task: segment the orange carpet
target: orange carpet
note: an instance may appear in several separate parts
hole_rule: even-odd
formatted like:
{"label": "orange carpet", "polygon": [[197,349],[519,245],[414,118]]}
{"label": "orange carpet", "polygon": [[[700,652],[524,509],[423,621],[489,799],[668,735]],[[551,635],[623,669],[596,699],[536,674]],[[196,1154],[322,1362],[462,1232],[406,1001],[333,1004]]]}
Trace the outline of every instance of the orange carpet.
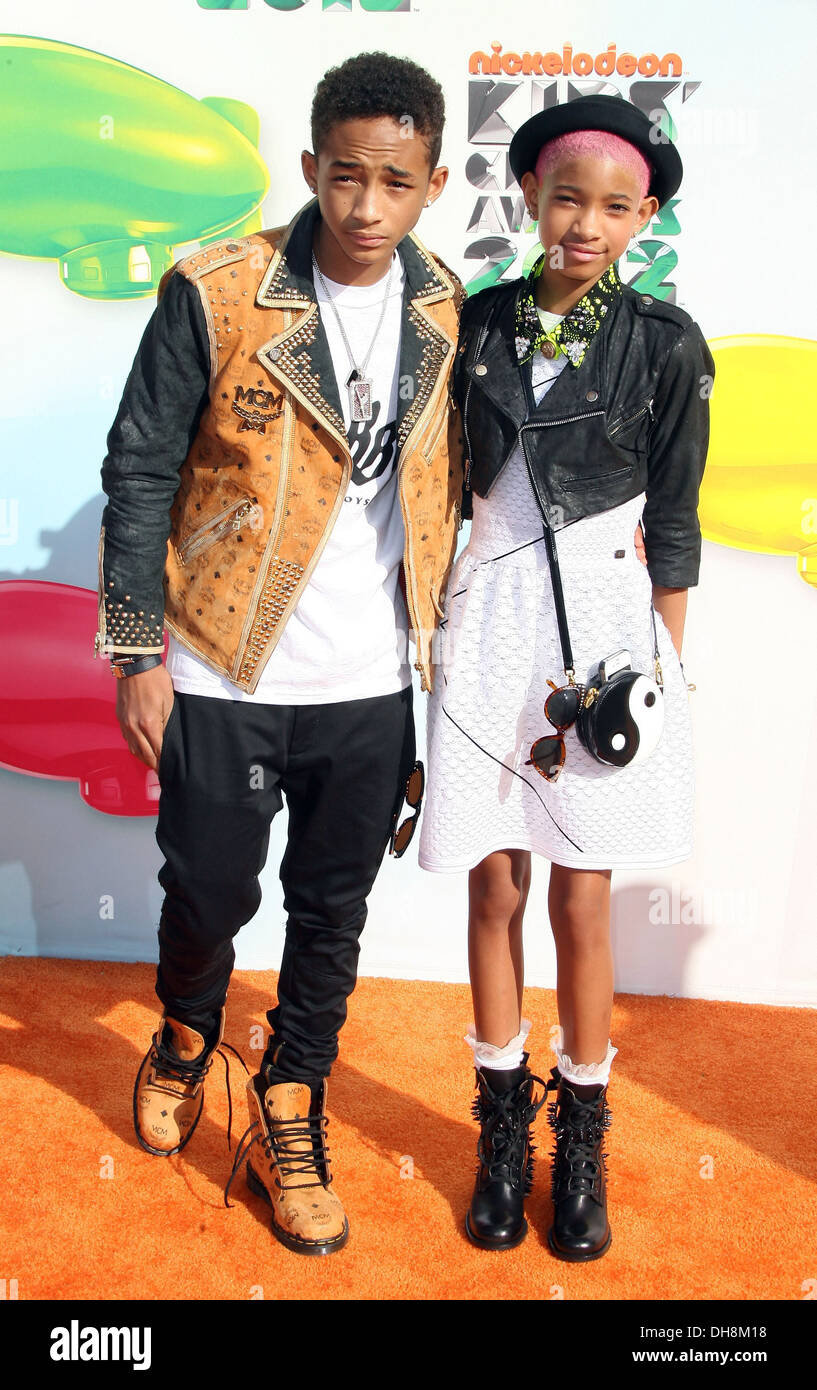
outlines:
{"label": "orange carpet", "polygon": [[[516,1250],[490,1254],[471,1247],[461,1229],[472,1186],[477,1130],[469,1114],[474,1079],[462,1035],[470,1017],[470,993],[464,986],[363,978],[352,998],[339,1061],[329,1082],[330,1142],[337,1188],[350,1216],[351,1237],[342,1253],[312,1260],[288,1252],[271,1237],[267,1208],[237,1179],[227,1211],[221,1195],[233,1162],[226,1141],[227,1101],[220,1058],[207,1078],[205,1113],[187,1150],[167,1160],[149,1156],[135,1142],[131,1111],[132,1084],[158,1018],[152,965],[11,958],[1,960],[2,1277],[17,1280],[18,1299],[345,1299],[801,1299],[817,1268],[815,1201],[817,1105],[813,1081],[817,1015],[808,1010],[624,995],[616,999],[611,1037],[619,1049],[610,1083],[609,1204],[614,1243],[603,1260],[584,1265],[561,1264],[548,1251],[550,1131],[541,1111],[536,1134],[539,1150],[526,1241]],[[237,972],[230,987],[226,1035],[254,1072],[261,1052],[252,1048],[275,994],[273,972]],[[524,1012],[534,1020],[530,1065],[545,1077],[553,1061],[547,1038],[557,1016],[554,992],[531,989]],[[234,1140],[247,1126],[242,1068],[233,1060]],[[421,1061],[424,1042],[435,1055],[432,1066]]]}

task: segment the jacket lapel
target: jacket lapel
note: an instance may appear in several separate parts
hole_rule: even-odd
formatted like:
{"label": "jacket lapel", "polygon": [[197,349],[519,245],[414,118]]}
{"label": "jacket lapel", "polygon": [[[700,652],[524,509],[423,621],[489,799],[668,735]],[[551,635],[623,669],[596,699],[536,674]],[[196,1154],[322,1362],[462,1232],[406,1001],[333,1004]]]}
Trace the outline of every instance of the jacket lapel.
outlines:
{"label": "jacket lapel", "polygon": [[[348,450],[348,444],[339,392],[329,346],[315,294],[312,273],[312,249],[315,226],[320,213],[316,198],[303,207],[290,223],[260,282],[255,301],[259,306],[285,310],[295,315],[291,323],[257,350],[257,357],[274,378],[291,391]],[[405,270],[399,377],[397,431],[400,452],[421,419],[445,360],[455,347],[453,342],[428,311],[431,305],[456,295],[455,285],[412,233],[397,245]]]}
{"label": "jacket lapel", "polygon": [[[537,408],[529,407],[523,375],[525,371],[530,375],[530,363],[519,366],[515,343],[516,304],[521,288],[515,295],[509,295],[492,324],[476,357],[469,353],[468,375],[474,386],[483,392],[500,412],[509,417],[518,428],[528,420],[546,421],[568,415],[588,413],[599,409],[599,392],[598,379],[603,379],[603,363],[609,326],[615,317],[616,305],[590,341],[582,366],[577,370],[568,362],[553,382]],[[593,404],[587,401],[587,391],[594,388],[597,393]],[[482,374],[475,371],[478,365],[487,368]]]}
{"label": "jacket lapel", "polygon": [[[473,385],[483,392],[497,409],[511,419],[518,429],[528,416],[528,407],[522,374],[516,358],[514,330],[516,295],[511,295],[494,318],[478,352],[468,354],[468,375]],[[479,322],[474,331],[479,336]]]}
{"label": "jacket lapel", "polygon": [[259,306],[289,311],[295,315],[291,324],[257,350],[257,357],[274,377],[294,394],[319,421],[348,449],[348,444],[337,383],[328,342],[315,295],[312,274],[312,249],[314,228],[319,212],[317,199],[313,199],[298,212],[288,227],[262,278],[256,297]]}
{"label": "jacket lapel", "polygon": [[447,357],[453,353],[455,344],[429,311],[432,305],[456,297],[455,285],[421,242],[411,233],[399,243],[398,250],[403,261],[406,277],[404,291],[399,377],[397,427],[398,448],[402,454],[423,416]]}

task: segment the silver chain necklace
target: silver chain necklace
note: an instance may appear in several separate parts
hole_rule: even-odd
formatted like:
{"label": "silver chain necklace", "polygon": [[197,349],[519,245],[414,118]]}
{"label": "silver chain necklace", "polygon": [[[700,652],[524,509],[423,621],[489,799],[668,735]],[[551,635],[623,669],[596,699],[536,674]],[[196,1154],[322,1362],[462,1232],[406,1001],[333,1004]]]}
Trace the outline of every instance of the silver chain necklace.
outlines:
{"label": "silver chain necklace", "polygon": [[313,252],[313,265],[336,319],[352,368],[351,372],[345,383],[349,394],[351,418],[354,421],[372,420],[372,379],[364,375],[376,340],[381,329],[388,301],[394,263],[394,254],[391,260],[379,319],[365,358],[360,367],[356,363],[339,313]]}

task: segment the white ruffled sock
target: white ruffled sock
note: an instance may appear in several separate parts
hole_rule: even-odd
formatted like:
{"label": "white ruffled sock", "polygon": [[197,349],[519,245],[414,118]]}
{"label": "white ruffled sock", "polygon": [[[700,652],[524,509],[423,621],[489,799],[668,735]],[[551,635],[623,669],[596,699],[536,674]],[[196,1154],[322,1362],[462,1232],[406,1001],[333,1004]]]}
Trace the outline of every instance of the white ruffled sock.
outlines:
{"label": "white ruffled sock", "polygon": [[608,1038],[607,1053],[601,1062],[592,1064],[576,1063],[563,1050],[564,1037],[562,1028],[559,1027],[553,1046],[560,1074],[567,1081],[580,1085],[608,1084],[612,1061],[618,1051]]}
{"label": "white ruffled sock", "polygon": [[474,1022],[470,1023],[468,1032],[464,1039],[473,1052],[475,1067],[485,1067],[495,1070],[511,1070],[523,1065],[523,1046],[532,1026],[531,1021],[523,1018],[519,1033],[503,1046],[499,1047],[480,1040],[476,1036],[476,1028]]}

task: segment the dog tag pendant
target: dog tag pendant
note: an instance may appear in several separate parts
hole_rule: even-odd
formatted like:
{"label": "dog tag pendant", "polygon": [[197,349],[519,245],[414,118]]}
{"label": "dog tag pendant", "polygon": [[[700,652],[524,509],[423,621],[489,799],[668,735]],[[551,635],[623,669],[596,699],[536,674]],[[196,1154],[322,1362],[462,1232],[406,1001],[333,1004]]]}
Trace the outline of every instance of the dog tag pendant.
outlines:
{"label": "dog tag pendant", "polygon": [[372,419],[372,408],[371,393],[372,383],[371,379],[361,376],[355,371],[351,375],[347,382],[349,392],[351,415],[353,421],[367,421]]}

